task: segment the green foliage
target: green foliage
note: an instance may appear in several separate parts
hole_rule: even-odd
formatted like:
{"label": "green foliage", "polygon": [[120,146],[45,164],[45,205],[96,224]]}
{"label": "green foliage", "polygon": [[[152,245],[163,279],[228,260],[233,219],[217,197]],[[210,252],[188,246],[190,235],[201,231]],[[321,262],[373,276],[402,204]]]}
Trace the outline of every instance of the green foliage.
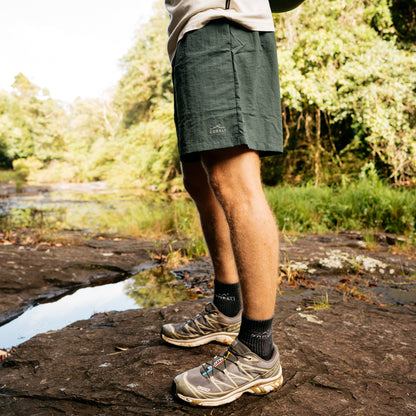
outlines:
{"label": "green foliage", "polygon": [[114,161],[116,153],[116,127],[120,120],[120,114],[115,108],[112,102],[102,99],[78,99],[70,106],[69,113],[69,122],[65,134],[65,146],[64,161],[72,167],[71,172],[72,180],[89,181],[101,180],[106,178],[106,174]]}
{"label": "green foliage", "polygon": [[122,108],[123,120],[123,126],[127,128],[140,122],[151,119],[153,111],[164,101],[172,102],[172,89],[170,65],[166,51],[167,36],[166,32],[169,20],[163,5],[160,1],[155,7],[154,15],[149,23],[144,25],[138,32],[135,44],[122,59],[121,63],[124,73],[119,83],[118,90],[115,95],[115,102]]}
{"label": "green foliage", "polygon": [[389,178],[396,184],[413,183],[416,170],[416,96],[414,87],[416,83],[416,55],[397,47],[389,8],[386,0],[379,0],[369,3],[359,0],[333,0],[329,2],[308,1],[295,12],[276,16],[276,22],[284,119],[286,153],[283,170],[285,179],[296,182],[310,178],[318,184],[339,181],[343,174],[357,174],[369,158],[374,161],[381,175]]}
{"label": "green foliage", "polygon": [[352,229],[357,230],[375,230],[411,236],[416,230],[416,196],[413,191],[389,187],[376,177],[364,173],[358,182],[352,183],[345,181],[339,186],[331,186],[317,187],[309,185],[298,187],[282,186],[266,189],[266,194],[280,228],[284,231],[309,232],[310,231],[321,232]]}
{"label": "green foliage", "polygon": [[155,8],[155,13],[150,22],[142,27],[138,33],[136,42],[127,54],[123,58],[121,62],[124,69],[124,73],[115,96],[115,105],[121,110],[122,120],[118,133],[118,148],[116,161],[112,167],[110,176],[113,183],[125,185],[132,184],[147,186],[161,190],[176,189],[181,186],[179,176],[180,171],[179,162],[179,157],[176,147],[176,135],[173,117],[173,95],[171,77],[171,69],[166,50],[167,35],[166,31],[169,20],[163,5],[160,1]]}
{"label": "green foliage", "polygon": [[16,188],[17,192],[20,192],[24,183],[25,183],[28,177],[30,172],[28,167],[24,162],[24,161],[20,159],[21,160],[16,160],[13,162],[13,166],[15,173],[14,182],[15,180]]}
{"label": "green foliage", "polygon": [[[137,194],[109,194],[93,194],[59,195],[51,196],[51,204],[12,210],[0,220],[0,229],[30,228],[33,230],[40,229],[42,234],[58,230],[88,230],[95,233],[117,233],[133,235],[149,238],[163,238],[167,236],[174,240],[189,239],[182,252],[190,257],[197,257],[207,253],[199,223],[199,218],[195,206],[189,198],[181,197],[172,198],[160,193]],[[363,171],[359,180],[355,182],[344,180],[341,185],[316,187],[309,185],[295,187],[286,185],[265,188],[266,195],[280,228],[284,233],[323,232],[330,232],[353,229],[363,231],[368,246],[373,244],[372,235],[374,231],[388,232],[406,236],[410,242],[416,243],[416,194],[410,189],[389,187],[375,175],[374,167],[369,165]],[[53,198],[57,198],[60,203],[53,204]],[[70,204],[65,204],[64,200],[71,200]],[[74,204],[78,199],[80,204]]]}
{"label": "green foliage", "polygon": [[5,230],[26,229],[35,230],[41,234],[46,230],[51,229],[55,227],[56,221],[55,213],[51,210],[45,209],[39,209],[32,207],[12,209],[6,215],[0,216],[0,229],[4,231]]}
{"label": "green foliage", "polygon": [[[396,185],[416,185],[416,107],[415,0],[330,0],[323,2],[309,0],[296,10],[275,16],[281,82],[285,155],[264,159],[262,165],[263,181],[270,186],[280,183],[300,184],[309,182],[319,185],[341,183],[346,178],[352,181],[370,162],[380,177]],[[170,191],[182,189],[173,115],[173,100],[170,65],[166,51],[168,17],[162,2],[158,0],[151,21],[139,29],[134,44],[121,60],[123,74],[111,100],[78,100],[66,107],[50,98],[48,92],[33,84],[21,73],[16,76],[12,94],[0,93],[0,167],[11,168],[13,160],[34,158],[42,163],[41,168],[30,162],[30,179],[41,181],[85,181],[106,180],[117,186],[131,186]]]}
{"label": "green foliage", "polygon": [[325,294],[321,295],[321,299],[319,301],[315,301],[314,299],[313,305],[313,309],[316,310],[323,310],[328,309],[331,307],[329,303],[329,299],[328,294],[326,291]]}
{"label": "green foliage", "polygon": [[29,117],[26,113],[16,97],[10,95],[2,94],[0,97],[0,149],[2,156],[3,166],[11,167],[11,161],[17,157],[27,157],[33,155],[34,151],[34,146]]}
{"label": "green foliage", "polygon": [[153,113],[153,119],[139,123],[120,133],[118,139],[115,163],[113,165],[108,178],[112,184],[127,186],[134,184],[135,186],[150,187],[154,190],[174,190],[180,186],[179,172],[180,174],[179,157],[176,147],[176,137],[172,113],[172,105],[162,102]]}
{"label": "green foliage", "polygon": [[35,156],[39,161],[47,162],[55,158],[59,158],[63,145],[63,132],[66,122],[66,115],[59,103],[50,98],[47,91],[40,92],[40,88],[29,81],[23,74],[19,73],[15,78],[13,86],[14,90],[13,94],[0,94],[0,151],[3,155],[4,164],[9,165],[13,159]]}
{"label": "green foliage", "polygon": [[151,21],[139,30],[134,46],[121,60],[124,73],[111,101],[95,99],[83,100],[78,99],[68,108],[67,121],[63,136],[64,140],[59,159],[54,161],[43,169],[37,171],[32,177],[40,181],[51,179],[57,180],[84,181],[106,180],[114,186],[131,187],[145,187],[161,190],[176,190],[181,187],[179,158],[176,147],[176,136],[173,118],[173,104],[170,65],[166,52],[168,16],[160,3]]}
{"label": "green foliage", "polygon": [[208,251],[204,238],[200,235],[195,237],[194,232],[193,232],[188,236],[192,238],[191,239],[190,243],[185,247],[185,253],[187,258],[199,258],[203,256],[207,256],[209,254]]}
{"label": "green foliage", "polygon": [[0,171],[0,182],[14,182],[16,188],[16,192],[21,192],[23,185],[26,183],[30,173],[30,166],[26,163],[26,159],[19,159],[13,161],[13,170]]}

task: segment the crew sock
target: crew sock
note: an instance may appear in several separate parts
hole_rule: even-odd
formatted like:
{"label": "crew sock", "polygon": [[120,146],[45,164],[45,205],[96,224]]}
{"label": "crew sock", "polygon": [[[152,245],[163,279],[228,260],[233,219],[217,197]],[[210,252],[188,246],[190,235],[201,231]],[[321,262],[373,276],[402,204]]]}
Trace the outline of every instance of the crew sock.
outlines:
{"label": "crew sock", "polygon": [[214,298],[213,302],[220,312],[225,315],[229,317],[234,317],[240,312],[241,308],[241,303],[240,290],[239,283],[229,284],[223,283],[217,280],[214,280]]}
{"label": "crew sock", "polygon": [[274,348],[273,344],[272,325],[273,318],[266,320],[251,320],[243,315],[238,339],[244,344],[253,352],[263,359],[268,360],[272,357]]}

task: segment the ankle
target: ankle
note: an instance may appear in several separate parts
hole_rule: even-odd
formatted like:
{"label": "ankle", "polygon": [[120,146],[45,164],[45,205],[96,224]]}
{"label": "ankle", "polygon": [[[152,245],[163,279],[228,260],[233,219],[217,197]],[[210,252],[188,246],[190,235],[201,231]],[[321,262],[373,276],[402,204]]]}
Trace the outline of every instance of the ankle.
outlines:
{"label": "ankle", "polygon": [[264,360],[268,360],[272,357],[274,348],[272,329],[272,324],[273,318],[266,320],[253,320],[248,318],[243,315],[238,339],[244,344],[253,352]]}
{"label": "ankle", "polygon": [[234,317],[240,312],[241,308],[241,300],[239,283],[229,284],[214,280],[214,296],[213,303],[221,313],[229,317]]}

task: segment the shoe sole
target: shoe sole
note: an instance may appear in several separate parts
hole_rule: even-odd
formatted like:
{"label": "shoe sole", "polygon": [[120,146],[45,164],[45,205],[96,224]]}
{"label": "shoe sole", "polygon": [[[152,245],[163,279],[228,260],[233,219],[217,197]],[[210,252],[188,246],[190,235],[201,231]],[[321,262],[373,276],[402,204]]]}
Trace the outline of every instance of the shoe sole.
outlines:
{"label": "shoe sole", "polygon": [[218,332],[216,333],[203,336],[193,339],[184,340],[167,337],[165,334],[161,333],[161,338],[168,343],[178,346],[187,347],[195,347],[199,346],[215,341],[226,345],[230,345],[237,336],[239,334],[237,333]]}
{"label": "shoe sole", "polygon": [[184,396],[176,391],[176,384],[173,383],[174,394],[182,400],[192,405],[199,406],[209,406],[213,407],[223,405],[235,401],[245,393],[260,395],[265,395],[281,387],[283,383],[283,377],[281,367],[278,375],[272,378],[268,379],[256,380],[233,391],[220,398],[202,399]]}

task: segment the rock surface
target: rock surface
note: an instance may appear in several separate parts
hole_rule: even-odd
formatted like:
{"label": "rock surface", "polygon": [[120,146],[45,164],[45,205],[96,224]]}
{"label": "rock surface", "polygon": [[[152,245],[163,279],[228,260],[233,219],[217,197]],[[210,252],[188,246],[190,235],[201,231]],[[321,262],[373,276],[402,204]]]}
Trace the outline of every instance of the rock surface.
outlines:
{"label": "rock surface", "polygon": [[384,308],[353,300],[343,301],[341,296],[330,292],[331,308],[318,311],[307,309],[308,301],[314,295],[310,290],[300,294],[278,297],[274,333],[281,352],[285,383],[280,390],[263,397],[246,395],[232,404],[217,409],[196,409],[173,400],[170,391],[171,381],[177,374],[210,359],[223,351],[224,346],[213,344],[189,350],[169,346],[162,343],[159,338],[160,327],[165,322],[180,322],[201,310],[201,301],[190,301],[161,308],[99,314],[86,321],[79,321],[60,331],[39,335],[18,347],[0,370],[0,414],[5,415],[48,415],[52,414],[97,415],[278,415],[414,415],[416,411],[416,367],[415,346],[416,323],[415,316],[400,308]]}
{"label": "rock surface", "polygon": [[[187,301],[165,307],[98,314],[87,320],[75,322],[62,330],[41,334],[18,346],[0,367],[0,415],[9,415],[278,415],[292,416],[335,415],[361,415],[372,416],[416,414],[416,327],[414,294],[416,261],[411,253],[394,253],[385,237],[369,252],[358,233],[328,236],[309,236],[284,242],[282,255],[283,291],[276,301],[276,316],[273,327],[275,339],[280,349],[285,381],[281,389],[266,396],[245,395],[232,404],[217,408],[194,408],[173,399],[170,389],[172,379],[178,374],[211,358],[224,350],[224,346],[213,344],[191,349],[178,348],[164,344],[158,336],[164,322],[181,322],[199,312],[206,300]],[[119,273],[131,273],[133,269],[149,259],[149,243],[108,238],[92,240],[77,247],[59,247],[46,253],[29,247],[0,246],[0,255],[2,267],[0,285],[16,289],[1,294],[0,309],[5,317],[39,297],[52,296],[74,284],[79,285],[103,275],[116,279]],[[211,270],[205,263],[197,272],[197,284],[208,293]],[[185,281],[193,285],[192,268],[182,268]],[[41,270],[55,270],[59,283],[45,279],[49,274]],[[77,264],[96,264],[98,268],[81,268]],[[17,277],[22,277],[20,286],[13,286]],[[18,271],[31,269],[31,273],[22,274]]]}
{"label": "rock surface", "polygon": [[123,236],[96,236],[86,239],[73,233],[68,236],[59,236],[61,243],[55,244],[25,244],[24,240],[14,244],[0,244],[0,325],[15,317],[31,306],[53,299],[83,287],[119,281],[138,272],[143,265],[151,262],[150,253],[154,253],[156,245],[152,242],[142,241]]}

